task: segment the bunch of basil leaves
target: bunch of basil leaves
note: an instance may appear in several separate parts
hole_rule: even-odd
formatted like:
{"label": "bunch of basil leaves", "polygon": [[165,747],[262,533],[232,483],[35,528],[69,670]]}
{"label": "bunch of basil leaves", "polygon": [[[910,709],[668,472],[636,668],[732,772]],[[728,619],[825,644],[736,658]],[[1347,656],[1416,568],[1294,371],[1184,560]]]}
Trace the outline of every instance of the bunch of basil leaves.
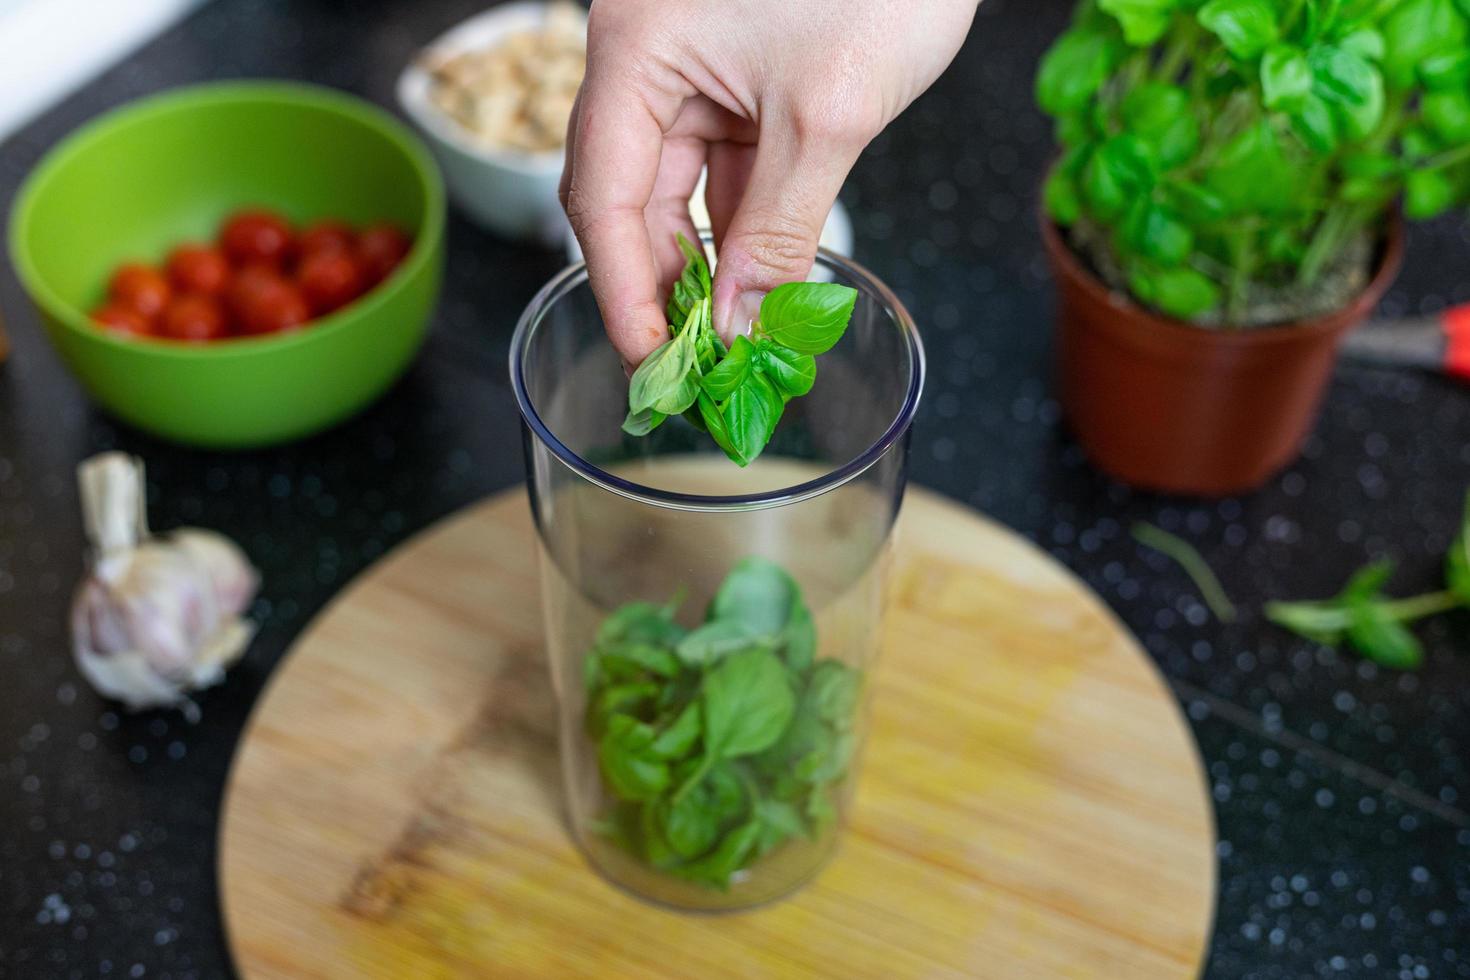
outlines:
{"label": "bunch of basil leaves", "polygon": [[1044,57],[1037,82],[1037,101],[1054,119],[1064,152],[1044,191],[1049,215],[1064,228],[1084,222],[1103,233],[1134,297],[1178,318],[1241,321],[1250,283],[1314,287],[1353,240],[1380,230],[1398,200],[1412,219],[1433,217],[1470,201],[1470,0],[1081,0],[1073,23]]}
{"label": "bunch of basil leaves", "polygon": [[830,350],[845,332],[856,304],[856,289],[831,283],[792,283],[778,287],[765,296],[749,336],[738,336],[727,349],[712,324],[712,282],[710,268],[701,250],[681,235],[677,239],[687,263],[671,294],[666,311],[673,336],[644,360],[631,379],[625,432],[635,436],[646,436],[672,416],[682,414],[695,426],[707,432],[730,458],[743,467],[754,461],[768,444],[789,400],[809,393],[816,379],[815,357]]}
{"label": "bunch of basil leaves", "polygon": [[1401,670],[1417,668],[1423,661],[1423,646],[1406,625],[1424,617],[1456,609],[1470,609],[1470,495],[1467,496],[1461,527],[1445,559],[1445,589],[1407,598],[1390,598],[1382,593],[1394,567],[1391,561],[1379,560],[1356,572],[1339,595],[1327,600],[1307,602],[1271,602],[1266,605],[1266,615],[1272,622],[1308,639],[1334,647],[1345,641],[1354,649],[1382,666]]}
{"label": "bunch of basil leaves", "polygon": [[728,889],[739,873],[792,837],[818,838],[836,819],[834,795],[846,778],[856,744],[854,724],[862,686],[862,674],[834,659],[816,660],[816,627],[794,579],[778,565],[751,557],[736,565],[711,601],[704,624],[688,631],[675,621],[679,601],[667,604],[633,603],[616,610],[601,625],[584,665],[588,697],[585,727],[596,748],[600,772],[613,804],[599,829],[625,849],[657,870],[713,888]]}

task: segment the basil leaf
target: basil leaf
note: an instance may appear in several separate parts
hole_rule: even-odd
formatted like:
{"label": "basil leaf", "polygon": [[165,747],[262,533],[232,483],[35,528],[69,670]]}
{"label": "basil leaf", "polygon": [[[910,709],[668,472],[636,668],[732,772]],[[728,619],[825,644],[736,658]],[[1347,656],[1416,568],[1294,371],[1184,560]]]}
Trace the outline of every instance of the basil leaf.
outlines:
{"label": "basil leaf", "polygon": [[1188,93],[1180,86],[1161,83],[1145,83],[1135,88],[1125,96],[1119,110],[1125,129],[1152,145],[1154,158],[1163,170],[1180,165],[1192,157],[1199,145],[1200,129],[1197,117],[1190,109]]}
{"label": "basil leaf", "polygon": [[721,760],[759,753],[776,742],[792,719],[795,701],[785,669],[775,654],[763,648],[736,653],[721,660],[706,676],[701,689],[705,722],[705,752]]}
{"label": "basil leaf", "polygon": [[718,619],[694,630],[679,643],[677,650],[678,660],[691,667],[698,668],[708,667],[732,653],[760,647],[770,648],[772,644],[770,637],[762,637],[744,622],[736,619]]}
{"label": "basil leaf", "polygon": [[1073,28],[1060,36],[1043,57],[1036,81],[1036,98],[1041,107],[1053,116],[1062,116],[1088,106],[1111,72],[1121,53],[1116,38],[1101,31]]}
{"label": "basil leaf", "polygon": [[700,417],[709,435],[731,460],[742,466],[747,465],[749,461],[741,453],[740,448],[735,445],[720,409],[707,392],[701,390],[696,402]]}
{"label": "basil leaf", "polygon": [[691,794],[681,799],[662,800],[657,806],[662,825],[662,833],[673,852],[683,859],[695,858],[709,850],[719,836],[719,826],[712,816],[704,808],[704,800]]}
{"label": "basil leaf", "polygon": [[1292,113],[1291,120],[1293,132],[1309,149],[1321,154],[1332,153],[1338,145],[1339,137],[1336,118],[1326,102],[1313,94],[1308,96],[1300,107]]}
{"label": "basil leaf", "polygon": [[1194,235],[1190,228],[1166,209],[1147,198],[1140,198],[1129,210],[1120,232],[1122,239],[1132,251],[1166,266],[1181,265],[1194,250]]}
{"label": "basil leaf", "polygon": [[1460,530],[1451,547],[1446,560],[1446,577],[1449,590],[1466,606],[1470,608],[1470,494],[1467,494],[1464,513]]}
{"label": "basil leaf", "polygon": [[1122,28],[1125,41],[1130,45],[1138,47],[1150,46],[1160,39],[1168,29],[1180,0],[1098,0],[1098,7],[1115,18]]}
{"label": "basil leaf", "polygon": [[1386,49],[1383,58],[1383,68],[1389,82],[1396,90],[1411,86],[1419,65],[1434,55],[1464,46],[1467,34],[1467,20],[1455,8],[1453,0],[1405,0],[1395,6],[1381,25]]}
{"label": "basil leaf", "polygon": [[1419,65],[1418,74],[1426,89],[1432,92],[1459,90],[1470,84],[1470,47],[1434,55]]}
{"label": "basil leaf", "polygon": [[1191,267],[1160,268],[1138,263],[1129,273],[1129,287],[1138,298],[1171,316],[1186,320],[1201,316],[1218,307],[1222,299],[1222,289],[1206,276]]}
{"label": "basil leaf", "polygon": [[599,648],[606,648],[624,642],[637,642],[658,645],[674,645],[686,632],[672,620],[677,610],[677,603],[663,606],[645,602],[634,602],[622,606],[607,617],[597,631],[595,642]]}
{"label": "basil leaf", "polygon": [[1313,49],[1308,60],[1313,79],[1313,89],[1325,101],[1363,107],[1373,100],[1373,89],[1382,87],[1382,80],[1377,68],[1362,56],[1339,47],[1321,46]]}
{"label": "basil leaf", "polygon": [[1313,73],[1306,54],[1299,48],[1288,45],[1281,45],[1268,50],[1263,57],[1260,70],[1264,103],[1269,109],[1284,110],[1295,110],[1302,106],[1313,87]]}
{"label": "basil leaf", "polygon": [[709,854],[693,862],[674,869],[677,875],[723,890],[728,890],[735,873],[743,867],[751,855],[760,836],[760,825],[758,820],[750,820],[726,834]]}
{"label": "basil leaf", "polygon": [[1370,601],[1354,601],[1349,607],[1350,622],[1347,633],[1349,641],[1361,653],[1378,664],[1392,669],[1405,670],[1414,669],[1423,662],[1423,650],[1419,642],[1409,630],[1386,611],[1381,603]]}
{"label": "basil leaf", "polygon": [[756,803],[754,816],[760,823],[760,834],[755,850],[757,856],[764,855],[791,838],[807,835],[808,829],[806,823],[797,807],[789,801],[773,799],[761,799]]}
{"label": "basil leaf", "polygon": [[655,807],[661,832],[673,850],[683,859],[697,858],[711,849],[723,829],[744,816],[747,805],[740,779],[728,765],[719,764],[710,768],[689,792],[660,801]]}
{"label": "basil leaf", "polygon": [[1455,206],[1458,195],[1458,188],[1449,173],[1444,169],[1415,169],[1408,174],[1405,185],[1404,212],[1412,220],[1427,220],[1445,213]]}
{"label": "basil leaf", "polygon": [[679,279],[672,289],[666,312],[670,323],[684,324],[697,303],[711,295],[711,276],[707,260],[701,248],[690,241],[680,232],[676,237],[679,248],[686,258],[686,264]]}
{"label": "basil leaf", "polygon": [[634,716],[643,711],[656,699],[659,693],[659,685],[650,681],[638,681],[603,687],[590,703],[588,710],[588,728],[595,736],[610,731],[613,718],[628,717],[637,720]]}
{"label": "basil leaf", "polygon": [[815,655],[817,643],[815,625],[810,612],[798,596],[793,603],[791,615],[781,634],[782,655],[788,667],[795,672],[804,672],[812,665]]}
{"label": "basil leaf", "polygon": [[1379,559],[1359,570],[1351,577],[1338,598],[1347,603],[1365,600],[1377,597],[1393,573],[1393,563],[1386,559]]}
{"label": "basil leaf", "polygon": [[1057,166],[1051,171],[1044,186],[1043,195],[1047,213],[1059,226],[1068,227],[1074,224],[1082,217],[1083,211],[1082,193],[1075,175]]}
{"label": "basil leaf", "polygon": [[753,366],[755,347],[746,336],[737,336],[723,359],[700,380],[701,387],[716,401],[722,401],[728,398],[745,380]]}
{"label": "basil leaf", "polygon": [[597,651],[602,669],[608,678],[620,680],[637,678],[646,673],[668,678],[676,677],[681,669],[679,660],[663,646],[635,641],[624,641],[601,648]]}
{"label": "basil leaf", "polygon": [[759,345],[758,365],[782,396],[788,398],[800,397],[809,393],[814,384],[816,373],[816,362],[814,355],[798,353],[764,338]]}
{"label": "basil leaf", "polygon": [[1216,194],[1195,182],[1182,180],[1170,180],[1161,185],[1163,199],[1167,206],[1197,225],[1207,224],[1221,220],[1228,212],[1225,202]]}
{"label": "basil leaf", "polygon": [[1454,146],[1470,143],[1470,89],[1465,90],[1432,92],[1425,95],[1421,103],[1421,111],[1426,124],[1445,143]]}
{"label": "basil leaf", "polygon": [[1297,202],[1299,170],[1285,157],[1275,132],[1266,119],[1256,125],[1248,127],[1225,144],[1206,173],[1204,185],[1221,198],[1235,215],[1276,215],[1289,211]]}
{"label": "basil leaf", "polygon": [[667,419],[667,415],[650,408],[646,408],[639,411],[630,411],[622,426],[623,431],[630,435],[637,437],[645,436],[655,430]]}
{"label": "basil leaf", "polygon": [[837,660],[825,660],[814,669],[810,682],[813,706],[821,719],[837,729],[852,728],[861,691],[861,674]]}
{"label": "basil leaf", "polygon": [[1279,27],[1276,12],[1269,0],[1211,0],[1198,11],[1197,18],[1200,24],[1219,37],[1225,48],[1234,56],[1241,59],[1254,59],[1279,38]]}
{"label": "basil leaf", "polygon": [[681,390],[694,363],[694,352],[691,335],[686,332],[659,346],[636,370],[630,383],[629,398],[630,412],[635,413],[655,407],[661,402],[666,403]]}
{"label": "basil leaf", "polygon": [[806,813],[808,817],[812,822],[814,835],[819,836],[824,833],[835,823],[837,814],[825,787],[819,785],[812,788],[807,800]]}
{"label": "basil leaf", "polygon": [[1083,193],[1096,216],[1102,221],[1109,222],[1121,216],[1131,202],[1151,189],[1156,179],[1156,165],[1151,148],[1139,137],[1129,134],[1111,137],[1097,148],[1083,171]]}
{"label": "basil leaf", "polygon": [[618,797],[631,803],[654,799],[669,787],[672,778],[667,763],[650,755],[655,736],[651,728],[626,714],[612,715],[598,747],[600,769],[607,784]]}
{"label": "basil leaf", "polygon": [[1386,44],[1383,34],[1375,28],[1366,25],[1353,28],[1337,40],[1337,46],[1374,62],[1382,61],[1386,52]]}
{"label": "basil leaf", "polygon": [[851,287],[830,283],[791,283],[776,287],[763,299],[760,310],[760,328],[764,334],[783,346],[800,353],[818,355],[830,350],[840,339],[847,327],[855,307],[858,292]]}
{"label": "basil leaf", "polygon": [[660,826],[658,804],[650,803],[640,808],[637,821],[638,839],[642,845],[637,849],[648,864],[659,870],[670,871],[682,863],[683,858],[670,844],[666,836],[664,827]]}
{"label": "basil leaf", "polygon": [[784,630],[800,602],[800,591],[794,579],[780,566],[766,559],[752,556],[742,560],[733,567],[712,600],[707,616],[710,621],[725,620],[737,622],[758,635],[775,636]]}
{"label": "basil leaf", "polygon": [[674,721],[658,733],[650,748],[650,754],[663,759],[678,759],[684,757],[698,743],[702,730],[702,712],[698,701],[692,701],[675,717]]}
{"label": "basil leaf", "polygon": [[811,784],[834,783],[844,778],[856,746],[856,738],[850,731],[836,732],[826,728],[819,728],[814,746],[806,754],[797,760],[793,773],[799,781]]}
{"label": "basil leaf", "polygon": [[759,372],[752,372],[724,403],[721,411],[730,442],[740,457],[737,461],[743,466],[755,460],[767,445],[784,410],[784,402],[771,381]]}
{"label": "basil leaf", "polygon": [[1269,621],[1307,639],[1329,646],[1335,646],[1341,642],[1349,625],[1348,614],[1340,603],[1331,600],[1323,602],[1267,602],[1264,613]]}

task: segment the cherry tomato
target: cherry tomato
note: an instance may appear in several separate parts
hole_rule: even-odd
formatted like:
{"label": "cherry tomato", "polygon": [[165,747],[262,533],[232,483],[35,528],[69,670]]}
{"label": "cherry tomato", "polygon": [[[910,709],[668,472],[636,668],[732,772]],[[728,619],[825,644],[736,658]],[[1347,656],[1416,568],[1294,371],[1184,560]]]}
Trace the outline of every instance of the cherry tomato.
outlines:
{"label": "cherry tomato", "polygon": [[201,294],[185,294],[175,298],[165,310],[162,322],[162,334],[173,339],[196,342],[201,342],[220,339],[228,335],[228,327],[224,309],[215,298]]}
{"label": "cherry tomato", "polygon": [[293,243],[290,225],[280,215],[261,209],[239,211],[230,217],[221,228],[219,244],[230,261],[240,266],[261,263],[283,268],[289,258]]}
{"label": "cherry tomato", "polygon": [[297,327],[310,319],[310,308],[299,290],[292,283],[277,275],[259,275],[246,277],[242,274],[243,283],[237,279],[237,293],[233,296],[232,311],[235,315],[237,328],[243,333],[257,335],[274,333]]}
{"label": "cherry tomato", "polygon": [[250,265],[236,272],[227,285],[224,296],[226,310],[233,319],[236,328],[242,330],[246,312],[253,302],[255,296],[263,291],[272,289],[276,284],[284,281],[280,271],[265,265]]}
{"label": "cherry tomato", "polygon": [[173,250],[168,257],[166,268],[171,283],[178,292],[217,296],[223,291],[229,280],[231,271],[228,261],[219,249],[208,245],[184,244]]}
{"label": "cherry tomato", "polygon": [[343,222],[325,219],[313,223],[304,228],[297,239],[297,250],[301,262],[319,252],[351,252],[354,242],[354,234],[351,228]]}
{"label": "cherry tomato", "polygon": [[366,228],[357,236],[355,249],[358,260],[369,286],[375,285],[387,277],[411,249],[411,240],[398,228],[389,224],[376,224]]}
{"label": "cherry tomato", "polygon": [[108,331],[131,336],[148,336],[152,334],[150,320],[131,307],[114,302],[103,305],[92,312],[91,317],[94,322]]}
{"label": "cherry tomato", "polygon": [[362,272],[351,255],[344,252],[323,251],[304,255],[297,271],[296,281],[313,314],[319,316],[330,312],[348,304],[361,293],[364,285]]}
{"label": "cherry tomato", "polygon": [[109,283],[109,297],[116,303],[135,310],[150,321],[156,319],[170,300],[172,291],[165,277],[157,269],[138,263],[129,263],[118,267]]}

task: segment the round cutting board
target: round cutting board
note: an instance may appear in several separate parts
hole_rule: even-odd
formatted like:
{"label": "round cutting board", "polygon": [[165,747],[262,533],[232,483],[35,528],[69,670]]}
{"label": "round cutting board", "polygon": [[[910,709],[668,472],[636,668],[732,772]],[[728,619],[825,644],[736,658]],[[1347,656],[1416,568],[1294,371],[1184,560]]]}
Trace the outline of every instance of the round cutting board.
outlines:
{"label": "round cutting board", "polygon": [[376,565],[317,618],[276,673],[248,725],[227,789],[219,846],[223,915],[236,963],[243,977],[644,977],[1191,976],[1198,972],[1211,926],[1215,888],[1214,829],[1197,751],[1176,703],[1145,654],[1102,604],[1066,571],[1014,534],[928,492],[911,491],[902,517],[870,736],[851,826],[830,866],[793,898],[751,912],[717,916],[683,915],[642,903],[598,877],[576,849],[562,820],[552,694],[542,655],[533,530],[523,490],[492,498],[432,528]]}

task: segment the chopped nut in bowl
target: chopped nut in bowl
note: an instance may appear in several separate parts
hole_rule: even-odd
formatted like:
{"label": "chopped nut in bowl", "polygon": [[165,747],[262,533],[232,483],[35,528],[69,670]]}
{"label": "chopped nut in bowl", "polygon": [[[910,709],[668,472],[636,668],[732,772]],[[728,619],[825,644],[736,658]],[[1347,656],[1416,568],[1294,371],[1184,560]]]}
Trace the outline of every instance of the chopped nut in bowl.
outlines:
{"label": "chopped nut in bowl", "polygon": [[560,239],[561,221],[557,190],[563,160],[566,126],[585,67],[586,11],[573,3],[514,2],[497,6],[457,26],[429,45],[404,71],[398,82],[398,99],[404,111],[424,131],[442,166],[453,201],[485,228],[508,237],[555,243]]}

